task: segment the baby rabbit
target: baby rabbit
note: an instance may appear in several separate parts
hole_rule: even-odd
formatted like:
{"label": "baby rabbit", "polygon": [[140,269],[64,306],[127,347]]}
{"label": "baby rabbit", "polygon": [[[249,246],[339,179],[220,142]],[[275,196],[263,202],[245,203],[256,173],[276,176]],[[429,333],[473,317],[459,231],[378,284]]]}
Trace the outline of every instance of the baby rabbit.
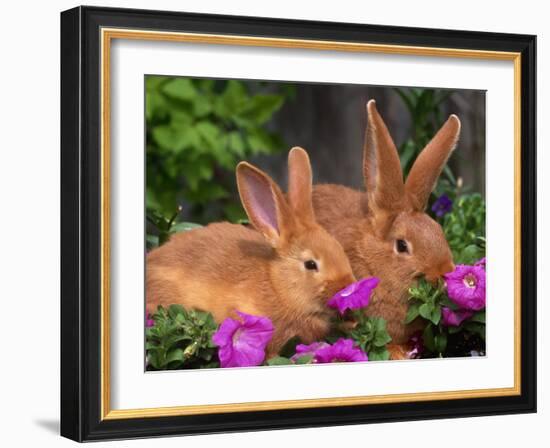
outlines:
{"label": "baby rabbit", "polygon": [[349,262],[340,244],[316,222],[312,206],[312,176],[309,158],[305,150],[293,147],[288,156],[289,174],[288,200],[270,177],[257,168],[245,162],[239,164],[236,171],[239,195],[250,221],[257,231],[242,225],[226,223],[215,223],[202,228],[176,234],[164,245],[150,252],[147,257],[146,288],[147,311],[154,312],[158,305],[180,304],[189,309],[198,309],[211,312],[218,323],[229,317],[236,317],[236,311],[270,318],[275,328],[272,340],[266,349],[268,357],[277,354],[287,340],[297,335],[305,344],[315,341],[327,335],[332,310],[327,306],[327,301],[337,292],[355,281]]}
{"label": "baby rabbit", "polygon": [[405,358],[405,345],[413,332],[419,330],[419,321],[406,326],[404,322],[407,310],[407,290],[421,275],[432,281],[453,270],[454,266],[451,252],[440,225],[424,212],[430,195],[442,170],[458,139],[460,130],[460,122],[457,116],[451,115],[436,135],[421,152],[404,183],[398,152],[385,124],[378,112],[374,100],[370,100],[367,105],[368,117],[363,158],[363,170],[366,192],[362,192],[339,185],[315,185],[313,193],[313,203],[317,220],[342,244],[357,278],[376,276],[381,281],[366,312],[370,315],[385,318],[393,341],[389,349],[393,359]]}

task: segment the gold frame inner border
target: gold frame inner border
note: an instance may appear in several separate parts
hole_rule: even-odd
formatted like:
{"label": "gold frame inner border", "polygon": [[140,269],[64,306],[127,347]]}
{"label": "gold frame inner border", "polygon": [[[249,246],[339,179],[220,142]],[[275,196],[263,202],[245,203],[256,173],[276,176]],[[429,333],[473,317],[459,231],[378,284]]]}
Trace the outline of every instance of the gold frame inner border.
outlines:
{"label": "gold frame inner border", "polygon": [[[292,409],[406,402],[510,396],[521,394],[521,315],[521,245],[521,177],[521,53],[509,52],[445,48],[296,39],[171,32],[165,32],[131,29],[101,28],[101,264],[101,420],[193,415],[219,413]],[[111,42],[115,39],[157,41],[297,49],[372,53],[512,61],[514,65],[514,248],[514,387],[503,388],[413,393],[310,399],[181,406],[127,409],[111,409],[110,368],[110,157],[110,61]]]}

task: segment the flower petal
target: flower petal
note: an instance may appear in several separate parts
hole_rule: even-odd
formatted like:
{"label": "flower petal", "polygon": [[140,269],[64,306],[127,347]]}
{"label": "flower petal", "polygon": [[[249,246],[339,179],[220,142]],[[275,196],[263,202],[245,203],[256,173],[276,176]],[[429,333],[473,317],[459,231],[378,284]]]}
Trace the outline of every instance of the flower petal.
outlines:
{"label": "flower petal", "polygon": [[454,311],[447,307],[442,307],[441,312],[442,310],[442,325],[447,326],[459,326],[465,320],[473,316],[474,312],[469,310],[458,310]]}
{"label": "flower petal", "polygon": [[[462,265],[457,265],[454,271],[444,276],[447,287],[447,291],[449,298],[461,308],[476,311],[485,307],[486,296],[485,298],[486,275],[485,271],[481,265],[476,266]],[[473,280],[474,285],[470,286],[467,284]]]}
{"label": "flower petal", "polygon": [[370,278],[365,278],[348,286],[334,295],[327,303],[329,307],[336,308],[339,310],[340,314],[344,314],[347,309],[356,310],[368,306],[373,289],[377,287],[380,280],[376,277],[372,277]]}
{"label": "flower petal", "polygon": [[237,313],[241,321],[230,318],[226,318],[212,337],[212,341],[219,347],[218,352],[221,367],[240,367],[255,366],[261,364],[265,357],[265,349],[272,337],[274,329],[270,319],[264,317],[251,315],[237,311]]}
{"label": "flower petal", "polygon": [[332,345],[317,350],[315,357],[316,361],[320,363],[343,362],[355,362],[368,361],[368,356],[359,348],[354,346],[355,342],[351,339],[340,338]]}

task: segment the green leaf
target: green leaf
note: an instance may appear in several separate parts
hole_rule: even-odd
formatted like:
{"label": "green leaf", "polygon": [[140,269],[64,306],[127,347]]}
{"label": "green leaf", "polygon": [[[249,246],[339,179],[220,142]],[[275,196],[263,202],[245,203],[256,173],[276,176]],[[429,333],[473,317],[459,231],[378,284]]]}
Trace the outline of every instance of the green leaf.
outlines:
{"label": "green leaf", "polygon": [[245,156],[246,145],[240,132],[236,131],[233,131],[228,134],[228,141],[229,149],[239,157],[244,158]]}
{"label": "green leaf", "polygon": [[484,309],[483,311],[479,311],[474,314],[468,321],[481,323],[485,324],[486,320],[486,313]]}
{"label": "green leaf", "polygon": [[435,350],[439,353],[443,353],[445,350],[447,346],[447,336],[445,333],[441,333],[434,336],[434,342]]}
{"label": "green leaf", "polygon": [[233,120],[243,106],[245,106],[248,101],[248,94],[244,85],[242,82],[234,80],[229,80],[223,93],[218,97],[214,103],[213,112],[218,116],[223,119]]}
{"label": "green leaf", "polygon": [[424,344],[429,351],[434,352],[436,351],[434,337],[433,328],[431,324],[428,324],[424,330],[423,333],[423,340]]}
{"label": "green leaf", "polygon": [[194,223],[188,222],[180,222],[173,225],[172,226],[170,230],[171,233],[175,233],[180,232],[187,231],[203,227],[202,225]]}
{"label": "green leaf", "polygon": [[175,129],[168,125],[162,125],[154,128],[152,134],[155,141],[160,147],[173,152],[177,152],[182,149],[185,143],[185,139],[184,135],[181,130]]}
{"label": "green leaf", "polygon": [[219,146],[221,142],[219,137],[220,135],[220,130],[216,125],[209,121],[204,120],[197,123],[195,127],[198,133],[202,136],[204,140],[211,148],[215,148]]}
{"label": "green leaf", "polygon": [[472,244],[467,246],[461,251],[458,262],[464,264],[472,264],[478,260],[483,257],[484,251],[480,247],[475,244]]}
{"label": "green leaf", "polygon": [[377,332],[377,333],[374,339],[373,344],[377,347],[385,347],[392,339],[387,332],[383,331],[385,332]]}
{"label": "green leaf", "polygon": [[272,358],[267,361],[267,365],[269,366],[288,365],[292,363],[289,359],[281,356],[277,356],[277,357]]}
{"label": "green leaf", "polygon": [[277,95],[263,95],[259,94],[254,96],[248,103],[245,109],[240,112],[240,117],[254,121],[258,125],[265,124],[272,116],[282,105],[284,101],[284,97]]}
{"label": "green leaf", "polygon": [[464,328],[468,331],[475,334],[479,335],[482,339],[485,339],[485,324],[480,323],[476,322],[468,322],[464,324],[463,323]]}
{"label": "green leaf", "polygon": [[157,119],[162,119],[166,114],[166,101],[161,95],[156,92],[147,92],[146,95],[145,105],[146,115],[146,119],[150,121]]}
{"label": "green leaf", "polygon": [[431,315],[430,320],[434,325],[438,325],[440,321],[441,317],[441,308],[439,305],[435,305],[432,311]]}
{"label": "green leaf", "polygon": [[182,363],[185,357],[184,355],[184,351],[178,348],[172,350],[167,354],[166,359],[166,364],[167,364],[178,361]]}
{"label": "green leaf", "polygon": [[170,97],[181,100],[191,100],[195,98],[198,93],[193,84],[191,80],[187,78],[174,78],[165,84],[162,88],[163,93]]}
{"label": "green leaf", "polygon": [[404,323],[407,324],[411,323],[414,320],[419,316],[419,310],[420,304],[417,302],[409,305],[405,319]]}
{"label": "green leaf", "polygon": [[147,92],[151,92],[155,91],[161,87],[163,83],[164,83],[170,79],[170,78],[164,76],[152,75],[147,75],[145,78],[145,82],[146,90]]}
{"label": "green leaf", "polygon": [[449,334],[455,334],[461,332],[463,329],[462,325],[458,326],[449,326],[447,329]]}
{"label": "green leaf", "polygon": [[300,357],[296,359],[295,364],[298,365],[308,364],[312,363],[314,357],[312,356],[314,355],[303,355],[305,356],[300,356]]}
{"label": "green leaf", "polygon": [[431,320],[432,314],[434,307],[434,305],[430,303],[423,303],[419,308],[418,310],[420,315],[424,318],[428,320]]}
{"label": "green leaf", "polygon": [[368,352],[368,355],[369,361],[382,361],[389,360],[390,356],[390,354],[388,350],[384,348],[376,348]]}
{"label": "green leaf", "polygon": [[171,111],[170,124],[172,128],[176,130],[180,130],[181,128],[185,128],[185,129],[189,128],[193,124],[194,118],[188,111],[182,110],[172,109]]}
{"label": "green leaf", "polygon": [[146,237],[147,247],[150,248],[154,248],[158,246],[159,244],[159,237],[156,235],[147,234]]}
{"label": "green leaf", "polygon": [[386,323],[385,319],[381,318],[373,318],[374,323],[376,331],[379,332],[386,332]]}
{"label": "green leaf", "polygon": [[168,310],[168,314],[171,318],[175,319],[177,315],[182,315],[187,318],[187,313],[183,307],[181,305],[177,304],[173,304],[169,306]]}
{"label": "green leaf", "polygon": [[147,359],[149,364],[155,369],[159,369],[164,368],[164,365],[161,365],[159,358],[157,353],[153,351],[149,351],[147,354]]}
{"label": "green leaf", "polygon": [[212,112],[213,108],[211,101],[204,95],[200,95],[195,96],[193,100],[193,108],[194,116],[198,118],[202,118],[208,115]]}

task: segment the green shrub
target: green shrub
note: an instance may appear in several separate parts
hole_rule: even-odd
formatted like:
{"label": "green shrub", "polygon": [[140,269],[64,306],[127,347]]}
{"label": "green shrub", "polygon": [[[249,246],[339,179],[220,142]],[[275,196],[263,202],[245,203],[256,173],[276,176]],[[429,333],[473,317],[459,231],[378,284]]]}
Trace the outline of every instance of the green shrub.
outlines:
{"label": "green shrub", "polygon": [[146,329],[146,347],[148,370],[157,370],[191,368],[206,368],[219,367],[219,362],[217,358],[217,349],[211,339],[212,335],[217,329],[217,325],[210,313],[193,310],[187,310],[179,305],[172,305],[167,309],[160,306],[153,317],[154,325]]}
{"label": "green shrub", "polygon": [[234,170],[238,162],[259,154],[271,154],[285,148],[279,136],[267,130],[266,126],[275,113],[281,108],[290,91],[288,86],[274,93],[265,83],[255,83],[232,80],[194,79],[178,77],[147,76],[145,80],[146,88],[146,161],[147,179],[146,200],[148,209],[153,209],[161,215],[171,216],[178,205],[184,204],[185,214],[190,221],[202,223],[223,219],[235,221],[245,216],[239,203],[233,200],[235,191]]}

